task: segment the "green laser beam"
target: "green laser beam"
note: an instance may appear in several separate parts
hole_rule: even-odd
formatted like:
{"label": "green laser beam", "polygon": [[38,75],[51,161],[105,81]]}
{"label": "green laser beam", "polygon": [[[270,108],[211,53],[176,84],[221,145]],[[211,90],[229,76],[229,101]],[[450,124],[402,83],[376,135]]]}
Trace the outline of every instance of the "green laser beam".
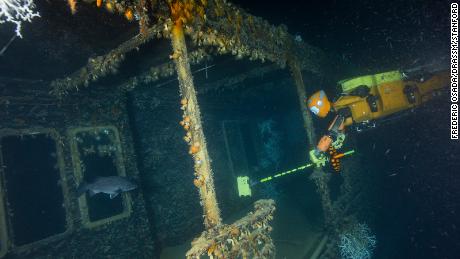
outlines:
{"label": "green laser beam", "polygon": [[[304,169],[306,169],[314,165],[313,163],[311,163],[286,171],[280,172],[272,176],[266,177],[259,180],[261,183],[269,181],[279,177],[294,173]],[[356,151],[352,150],[349,150],[351,151],[343,152],[344,156],[347,156],[352,154]]]}

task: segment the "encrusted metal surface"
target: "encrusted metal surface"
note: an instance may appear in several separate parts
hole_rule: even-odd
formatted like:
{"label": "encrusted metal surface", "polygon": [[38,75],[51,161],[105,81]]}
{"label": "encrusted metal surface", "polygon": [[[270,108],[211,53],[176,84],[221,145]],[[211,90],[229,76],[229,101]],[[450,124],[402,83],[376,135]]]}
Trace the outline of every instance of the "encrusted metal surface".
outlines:
{"label": "encrusted metal surface", "polygon": [[59,148],[62,152],[62,185],[66,186],[65,199],[69,201],[65,205],[71,231],[46,241],[33,243],[24,247],[9,246],[7,258],[86,258],[131,257],[154,256],[154,242],[151,237],[149,218],[145,208],[143,194],[133,193],[131,216],[89,230],[83,227],[76,195],[77,184],[74,177],[73,167],[67,129],[74,127],[93,127],[111,125],[117,128],[120,135],[120,143],[123,154],[122,159],[126,169],[126,174],[133,179],[139,179],[134,151],[132,136],[128,124],[128,119],[125,107],[126,97],[118,92],[110,92],[105,87],[89,89],[85,94],[68,93],[70,98],[64,103],[57,100],[43,91],[44,87],[41,83],[10,82],[2,90],[3,95],[0,99],[0,116],[3,120],[0,131],[14,133],[22,132],[25,134],[50,129],[56,132],[56,141]]}
{"label": "encrusted metal surface", "polygon": [[[135,76],[120,84],[119,88],[126,90],[134,89],[139,84],[150,83],[177,73],[182,100],[181,104],[184,112],[181,124],[186,131],[184,139],[189,145],[189,153],[193,156],[195,176],[194,183],[199,190],[206,230],[192,242],[192,248],[187,254],[187,258],[195,258],[205,254],[211,257],[275,258],[275,248],[270,237],[271,228],[268,223],[273,217],[275,203],[271,200],[262,200],[255,203],[255,211],[230,225],[223,224],[220,215],[220,211],[216,200],[210,160],[202,127],[201,117],[189,64],[197,64],[215,55],[231,54],[237,59],[248,59],[254,61],[268,61],[275,64],[251,71],[254,73],[266,73],[290,65],[299,93],[300,102],[305,95],[301,71],[306,70],[312,73],[321,74],[326,60],[323,52],[301,41],[297,41],[287,31],[286,26],[272,26],[266,21],[252,15],[224,0],[203,0],[199,1],[181,0],[156,1],[152,0],[126,1],[96,1],[86,0],[85,2],[99,6],[103,3],[107,9],[122,14],[130,21],[135,17],[139,24],[139,34],[105,55],[90,59],[87,65],[67,77],[54,80],[51,84],[51,94],[61,98],[106,76],[117,73],[127,53],[138,48],[143,44],[155,38],[171,38],[173,51],[169,56],[171,61],[152,66],[148,71],[139,71]],[[250,74],[228,80],[221,80],[206,87],[203,91],[210,91],[223,85],[228,86],[251,77]],[[195,50],[188,53],[184,33]],[[309,129],[313,132],[311,121],[305,121]],[[314,134],[309,139],[313,143]]]}
{"label": "encrusted metal surface", "polygon": [[200,110],[197,98],[189,63],[182,24],[181,22],[177,22],[174,26],[172,38],[172,45],[174,53],[177,53],[177,57],[174,58],[178,76],[180,93],[182,97],[181,104],[181,108],[184,112],[181,124],[184,128],[186,132],[185,139],[189,146],[189,154],[193,156],[194,162],[194,171],[195,175],[194,184],[198,188],[203,209],[204,224],[206,228],[210,228],[220,224],[222,220],[220,214],[220,210],[218,206],[215,191],[213,175],[211,167],[211,161],[208,153],[206,140],[203,130]]}
{"label": "encrusted metal surface", "polygon": [[222,224],[207,230],[198,237],[192,241],[192,248],[186,254],[186,258],[199,258],[203,255],[207,255],[211,258],[215,257],[220,258],[275,258],[275,247],[270,236],[272,228],[268,223],[272,220],[275,209],[275,202],[272,200],[260,200],[254,203],[254,211],[230,225]]}
{"label": "encrusted metal surface", "polygon": [[[90,59],[85,67],[64,78],[54,80],[51,84],[53,88],[52,93],[61,97],[72,90],[76,90],[112,73],[116,73],[120,64],[127,53],[139,47],[144,43],[155,38],[167,38],[171,37],[172,20],[169,5],[175,3],[179,3],[178,8],[188,15],[184,28],[185,34],[189,36],[192,44],[200,48],[210,48],[207,52],[211,54],[231,54],[238,58],[247,58],[251,60],[270,61],[284,68],[290,57],[297,57],[300,68],[315,73],[322,73],[326,59],[322,51],[301,41],[295,41],[294,37],[288,33],[285,26],[272,26],[264,19],[250,15],[242,9],[224,0],[198,1],[155,1],[141,0],[131,6],[122,1],[104,1],[108,3],[112,3],[121,14],[125,10],[150,10],[151,13],[135,11],[134,16],[139,17],[140,33],[131,39],[105,55]],[[122,85],[126,87],[132,87],[148,78],[147,82],[152,82],[164,76],[170,76],[173,71],[169,69],[171,65],[167,63],[150,69],[139,78],[134,78]],[[200,62],[203,56],[195,53],[196,61]],[[85,1],[93,4],[95,1]],[[192,55],[189,59],[194,59]],[[146,24],[147,19],[150,23]]]}

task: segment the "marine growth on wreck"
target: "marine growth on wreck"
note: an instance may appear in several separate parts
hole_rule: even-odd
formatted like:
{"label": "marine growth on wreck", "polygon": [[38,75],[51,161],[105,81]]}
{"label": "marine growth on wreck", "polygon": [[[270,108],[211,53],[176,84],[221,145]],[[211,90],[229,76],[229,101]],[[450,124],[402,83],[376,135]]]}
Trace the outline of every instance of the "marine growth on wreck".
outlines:
{"label": "marine growth on wreck", "polygon": [[[393,8],[380,3],[321,3],[285,2],[276,3],[215,0],[0,0],[0,234],[0,258],[389,258],[424,258],[417,249],[430,243],[415,229],[427,221],[440,233],[425,254],[435,258],[450,258],[458,248],[460,238],[450,216],[439,222],[431,219],[423,210],[432,206],[413,194],[427,195],[444,185],[428,185],[429,177],[437,179],[436,172],[423,177],[414,173],[421,168],[412,161],[441,154],[446,164],[437,168],[430,159],[423,159],[435,172],[451,170],[459,161],[454,155],[459,143],[446,142],[434,133],[446,131],[439,121],[449,106],[439,103],[445,96],[450,75],[443,54],[439,58],[421,57],[424,49],[446,49],[440,38],[446,27],[431,22],[456,5],[434,6],[426,1],[398,1]],[[433,210],[431,216],[449,209],[454,216],[459,206],[446,203]],[[401,196],[413,203],[404,209],[390,198]],[[376,45],[370,54],[366,48],[352,46],[347,40]],[[439,253],[439,243],[450,234],[450,248]],[[391,31],[400,24],[416,26],[412,32]],[[400,217],[393,228],[384,216]],[[380,25],[369,22],[368,17],[383,17]],[[300,11],[312,16],[300,19],[293,15]],[[428,41],[423,24],[434,32]],[[451,183],[445,182],[446,193],[453,193]],[[442,143],[443,151],[433,145],[435,141]],[[423,149],[423,145],[433,146],[432,152]],[[453,184],[458,179],[447,173]],[[416,223],[406,223],[407,218],[414,218]],[[406,236],[401,229],[411,229]]]}

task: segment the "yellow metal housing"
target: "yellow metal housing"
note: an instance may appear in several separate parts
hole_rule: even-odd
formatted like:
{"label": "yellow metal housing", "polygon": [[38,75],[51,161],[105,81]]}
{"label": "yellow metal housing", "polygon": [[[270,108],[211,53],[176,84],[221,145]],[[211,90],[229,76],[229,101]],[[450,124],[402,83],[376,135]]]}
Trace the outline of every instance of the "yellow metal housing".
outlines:
{"label": "yellow metal housing", "polygon": [[357,87],[364,85],[370,88],[384,83],[402,80],[403,79],[401,71],[394,70],[396,71],[391,71],[373,75],[368,75],[339,81],[338,83],[341,87],[343,93],[348,93]]}
{"label": "yellow metal housing", "polygon": [[[340,97],[333,105],[334,110],[339,110],[345,108],[349,108],[352,116],[352,120],[348,119],[345,121],[345,125],[349,125],[355,122],[362,122],[368,120],[373,120],[381,118],[397,112],[415,107],[431,99],[437,91],[449,84],[449,71],[444,71],[432,76],[424,82],[398,80],[396,81],[392,80],[398,77],[393,71],[359,79],[359,82],[380,82],[370,87],[369,95],[377,96],[377,112],[372,112],[368,103],[365,97],[354,96],[348,95]],[[405,86],[410,86],[415,87],[415,102],[410,104],[404,91]],[[341,85],[349,91],[352,83]],[[353,84],[355,87],[359,85],[356,80]]]}

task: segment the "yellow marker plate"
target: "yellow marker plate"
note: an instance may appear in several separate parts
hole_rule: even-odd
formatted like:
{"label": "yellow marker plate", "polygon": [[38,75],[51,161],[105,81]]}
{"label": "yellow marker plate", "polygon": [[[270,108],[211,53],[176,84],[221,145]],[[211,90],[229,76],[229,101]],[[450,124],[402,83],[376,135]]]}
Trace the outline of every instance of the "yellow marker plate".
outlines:
{"label": "yellow marker plate", "polygon": [[249,177],[247,176],[240,176],[238,177],[237,178],[238,192],[240,197],[244,196],[248,196],[250,197],[252,195],[249,182]]}

